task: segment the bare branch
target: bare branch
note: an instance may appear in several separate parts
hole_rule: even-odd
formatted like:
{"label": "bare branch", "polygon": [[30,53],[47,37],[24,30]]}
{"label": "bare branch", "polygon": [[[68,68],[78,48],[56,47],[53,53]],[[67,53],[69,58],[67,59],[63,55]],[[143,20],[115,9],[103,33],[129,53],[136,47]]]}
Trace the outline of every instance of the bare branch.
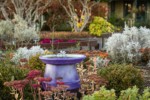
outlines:
{"label": "bare branch", "polygon": [[3,16],[6,18],[4,19],[9,19],[8,16],[8,15],[5,10],[4,7],[1,7],[1,12],[2,10]]}
{"label": "bare branch", "polygon": [[[34,25],[39,19],[43,13],[45,9],[49,6],[52,0],[5,0],[5,3],[4,1],[2,5],[4,6],[1,6],[1,10],[5,19],[6,19],[10,18],[8,16],[10,15],[10,11],[12,12],[13,10],[13,12],[21,17],[28,22],[28,25]],[[10,7],[9,9],[7,8]],[[6,9],[8,10],[5,10]]]}
{"label": "bare branch", "polygon": [[[70,18],[70,24],[72,28],[73,28],[75,32],[80,32],[84,29],[87,24],[89,20],[91,15],[91,11],[92,7],[96,4],[95,2],[91,2],[88,0],[78,0],[80,3],[82,7],[80,9],[78,14],[77,9],[75,9],[75,5],[73,4],[73,0],[67,0],[65,5],[63,2],[63,0],[59,0],[60,3],[65,10],[68,15]],[[76,0],[75,2],[77,2]]]}
{"label": "bare branch", "polygon": [[1,5],[1,11],[4,17],[4,18],[9,20],[8,15],[5,8],[4,9],[5,4],[6,6],[7,0],[4,1],[6,2],[2,2]]}

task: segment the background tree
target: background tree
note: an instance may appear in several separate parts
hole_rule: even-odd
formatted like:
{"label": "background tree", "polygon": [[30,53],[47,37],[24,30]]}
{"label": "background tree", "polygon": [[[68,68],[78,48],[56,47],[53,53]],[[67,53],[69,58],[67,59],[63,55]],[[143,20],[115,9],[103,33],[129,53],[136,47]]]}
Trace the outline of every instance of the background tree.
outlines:
{"label": "background tree", "polygon": [[55,1],[52,1],[50,6],[49,7],[48,11],[44,13],[44,15],[46,22],[43,27],[42,30],[48,30],[53,31],[53,27],[56,31],[64,31],[65,29],[65,32],[67,27],[66,26],[68,19],[68,17],[65,11],[61,5],[60,4],[58,0],[53,0]]}
{"label": "background tree", "polygon": [[70,19],[70,21],[69,22],[73,30],[73,31],[77,32],[81,32],[86,26],[89,21],[91,14],[91,10],[94,5],[98,3],[97,2],[89,0],[59,0],[60,3],[65,10]]}
{"label": "background tree", "polygon": [[1,4],[0,7],[1,14],[2,14],[4,19],[12,19],[14,14],[18,15],[26,21],[27,21],[28,25],[31,26],[35,25],[38,21],[39,22],[41,17],[44,12],[46,12],[48,7],[50,6],[51,0],[2,0],[0,4]]}

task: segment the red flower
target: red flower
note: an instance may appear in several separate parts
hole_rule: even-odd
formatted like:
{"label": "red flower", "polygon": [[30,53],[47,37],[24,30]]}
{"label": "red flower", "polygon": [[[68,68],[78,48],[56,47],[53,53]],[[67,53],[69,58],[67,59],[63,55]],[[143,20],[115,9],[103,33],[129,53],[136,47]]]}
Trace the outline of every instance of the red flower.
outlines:
{"label": "red flower", "polygon": [[75,40],[68,40],[67,42],[73,43],[77,41]]}
{"label": "red flower", "polygon": [[35,76],[34,75],[30,75],[26,77],[27,79],[31,80],[35,78]]}
{"label": "red flower", "polygon": [[39,77],[35,80],[38,80],[40,82],[49,82],[53,79],[52,78],[48,77],[47,78],[41,77]]}
{"label": "red flower", "polygon": [[7,82],[4,83],[4,85],[9,87],[13,87],[18,90],[20,90],[24,88],[26,84],[28,84],[29,81],[25,79],[26,80],[18,80]]}
{"label": "red flower", "polygon": [[35,89],[41,87],[41,85],[37,84],[32,84],[32,87]]}
{"label": "red flower", "polygon": [[12,87],[17,88],[15,89],[20,90],[24,88],[26,86],[23,84],[17,84]]}
{"label": "red flower", "polygon": [[29,72],[27,76],[27,79],[31,80],[29,79],[34,79],[36,77],[41,75],[43,73],[39,70],[33,70]]}
{"label": "red flower", "polygon": [[64,82],[55,82],[59,85],[64,85]]}
{"label": "red flower", "polygon": [[56,40],[55,39],[55,43],[57,43],[64,42],[64,40],[60,39]]}
{"label": "red flower", "polygon": [[44,39],[39,42],[42,44],[47,43],[51,43],[51,40],[49,39]]}

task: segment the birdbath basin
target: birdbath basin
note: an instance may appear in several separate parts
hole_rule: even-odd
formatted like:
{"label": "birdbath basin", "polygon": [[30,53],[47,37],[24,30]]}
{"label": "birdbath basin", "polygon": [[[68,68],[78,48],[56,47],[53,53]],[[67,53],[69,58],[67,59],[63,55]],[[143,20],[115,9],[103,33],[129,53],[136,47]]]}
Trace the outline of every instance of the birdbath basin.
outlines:
{"label": "birdbath basin", "polygon": [[48,84],[52,86],[57,86],[56,82],[57,82],[56,78],[61,77],[62,77],[62,82],[64,82],[64,84],[69,86],[68,90],[71,90],[80,88],[80,81],[79,76],[76,69],[76,64],[79,63],[86,58],[86,56],[79,54],[65,54],[65,56],[63,57],[59,57],[56,55],[48,55],[40,56],[40,58],[42,61],[42,62],[46,63],[45,71],[44,76],[45,77],[51,77],[52,79],[53,80],[48,83]]}

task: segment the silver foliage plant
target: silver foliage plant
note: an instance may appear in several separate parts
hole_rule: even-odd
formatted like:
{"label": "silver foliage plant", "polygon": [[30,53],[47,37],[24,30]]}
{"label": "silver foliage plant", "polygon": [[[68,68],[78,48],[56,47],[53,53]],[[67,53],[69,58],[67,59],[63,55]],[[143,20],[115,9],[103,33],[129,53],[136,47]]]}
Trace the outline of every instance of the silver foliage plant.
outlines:
{"label": "silver foliage plant", "polygon": [[6,33],[11,33],[12,35],[13,29],[13,23],[11,21],[7,20],[6,21],[2,20],[1,22],[0,20],[0,35],[4,35]]}
{"label": "silver foliage plant", "polygon": [[0,34],[2,38],[5,42],[7,40],[10,40],[6,42],[8,42],[15,41],[19,43],[23,42],[28,43],[32,40],[35,39],[39,39],[39,37],[35,28],[36,27],[29,26],[26,21],[21,18],[20,16],[16,15],[14,15],[14,19],[12,20],[4,20],[0,21]]}
{"label": "silver foliage plant", "polygon": [[8,20],[4,21],[3,19],[1,22],[0,20],[0,39],[5,41],[8,42],[12,41],[12,38],[10,37],[13,37],[13,29],[14,27],[12,22]]}
{"label": "silver foliage plant", "polygon": [[139,27],[141,28],[133,27],[129,28],[127,25],[124,29],[125,30],[121,33],[115,33],[110,37],[108,39],[106,43],[105,47],[112,60],[118,62],[126,63],[130,62],[135,63],[139,61],[141,57],[141,54],[140,49],[143,48],[149,48],[150,46],[150,29],[149,29],[145,27]]}
{"label": "silver foliage plant", "polygon": [[96,66],[101,67],[107,66],[110,60],[106,58],[96,57],[96,62],[95,60]]}
{"label": "silver foliage plant", "polygon": [[23,47],[19,48],[18,49],[13,56],[14,57],[10,60],[16,64],[19,64],[20,63],[20,59],[25,59],[29,60],[29,58],[36,55],[37,54],[43,54],[44,52],[44,50],[39,46],[33,46],[29,49],[26,47],[25,47],[21,48]]}
{"label": "silver foliage plant", "polygon": [[13,19],[14,25],[14,38],[19,42],[27,42],[27,43],[31,41],[33,39],[39,39],[39,37],[36,31],[35,27],[29,26],[28,26],[27,22],[20,17],[21,16],[15,15],[14,16],[14,21]]}

